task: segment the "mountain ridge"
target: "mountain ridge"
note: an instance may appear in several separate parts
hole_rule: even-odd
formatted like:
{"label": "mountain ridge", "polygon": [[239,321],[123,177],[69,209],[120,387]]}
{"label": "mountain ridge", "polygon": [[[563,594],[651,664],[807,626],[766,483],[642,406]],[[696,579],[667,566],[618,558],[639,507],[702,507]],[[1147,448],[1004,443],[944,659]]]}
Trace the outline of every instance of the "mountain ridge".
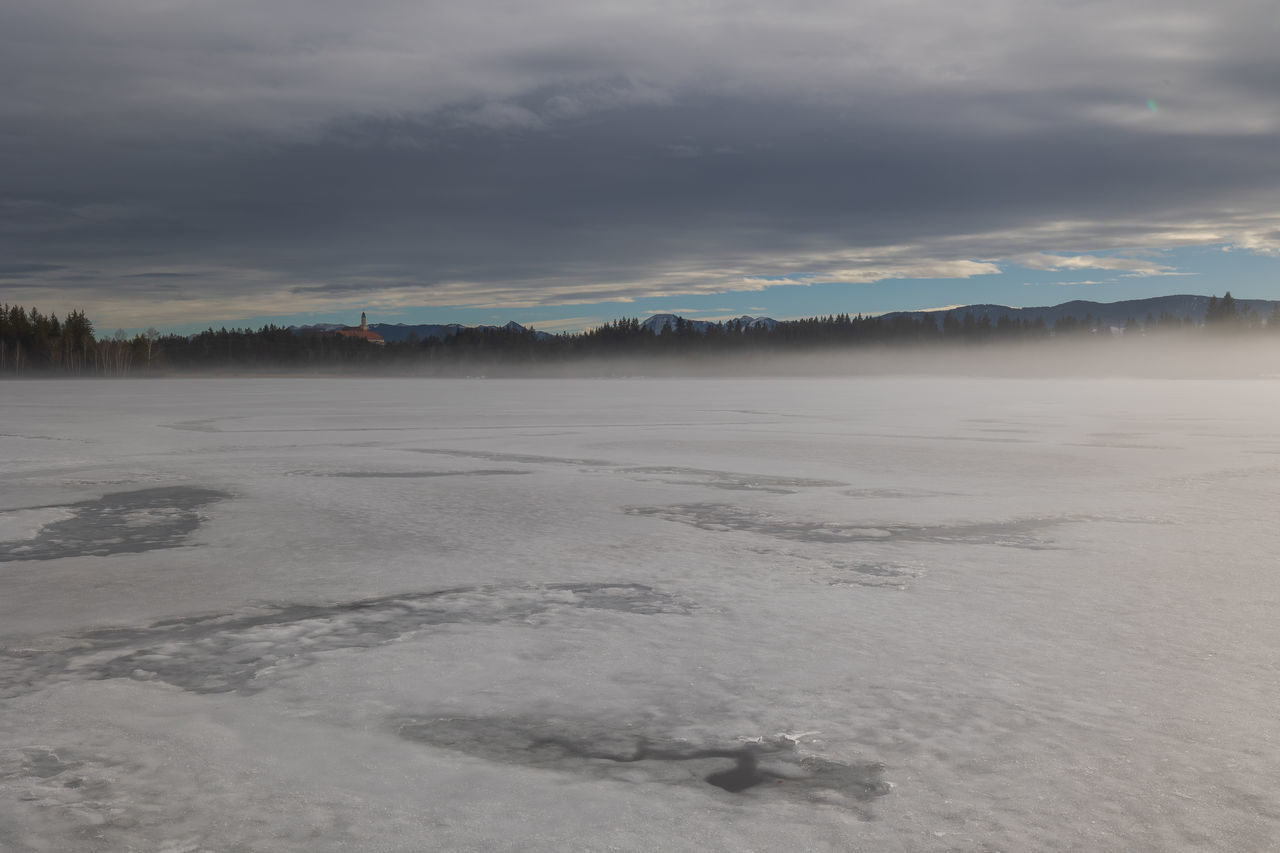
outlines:
{"label": "mountain ridge", "polygon": [[[531,332],[540,340],[553,337],[550,333],[533,330],[514,321],[510,321],[503,325],[484,325],[468,326],[458,323],[438,324],[370,323],[367,328],[377,333],[387,342],[401,342],[409,340],[415,336],[420,340],[425,341],[431,339],[442,340],[452,337],[465,330],[524,332]],[[308,325],[293,325],[288,327],[293,333],[310,332],[329,332],[353,327],[344,324],[319,323]]]}
{"label": "mountain ridge", "polygon": [[[1073,300],[1055,305],[1018,307],[993,304],[975,304],[946,309],[931,309],[912,311],[897,311],[884,314],[881,318],[943,316],[949,312],[959,319],[969,312],[977,320],[987,317],[993,322],[1003,315],[1012,320],[1034,322],[1038,318],[1050,327],[1059,320],[1071,317],[1083,321],[1088,315],[1100,322],[1117,327],[1123,326],[1131,319],[1143,326],[1149,316],[1155,320],[1166,314],[1178,320],[1190,319],[1194,324],[1203,322],[1212,297],[1192,294],[1171,295],[1118,301],[1109,303],[1086,300]],[[1264,319],[1280,304],[1280,300],[1234,298],[1237,308],[1241,314],[1251,310]]]}
{"label": "mountain ridge", "polygon": [[[1074,300],[1050,306],[1010,306],[991,303],[978,303],[945,308],[895,311],[873,316],[886,320],[897,318],[940,318],[949,313],[958,320],[969,314],[979,323],[985,318],[994,323],[1002,317],[1018,322],[1034,323],[1038,319],[1051,329],[1059,320],[1074,317],[1078,322],[1090,318],[1100,324],[1123,328],[1131,319],[1140,326],[1162,318],[1201,324],[1213,297],[1193,294],[1176,294],[1163,296],[1105,302]],[[534,330],[515,321],[500,325],[372,323],[367,327],[388,342],[403,342],[415,337],[419,340],[445,340],[465,330],[531,332],[541,341],[557,336]],[[675,331],[682,321],[692,332],[704,333],[713,326],[728,327],[735,323],[743,331],[751,329],[772,329],[793,321],[779,321],[767,316],[744,315],[727,320],[705,320],[672,313],[653,314],[639,323],[641,328],[657,335]],[[1235,303],[1240,314],[1252,311],[1263,320],[1280,309],[1280,300],[1236,298]],[[332,322],[288,327],[293,332],[327,332],[352,327]]]}

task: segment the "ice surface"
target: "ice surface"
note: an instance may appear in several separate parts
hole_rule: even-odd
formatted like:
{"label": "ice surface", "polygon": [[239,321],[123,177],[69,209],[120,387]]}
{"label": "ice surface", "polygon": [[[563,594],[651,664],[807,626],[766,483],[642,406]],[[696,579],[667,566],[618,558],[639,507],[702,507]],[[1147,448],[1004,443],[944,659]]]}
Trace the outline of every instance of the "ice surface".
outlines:
{"label": "ice surface", "polygon": [[30,543],[22,541],[37,538],[45,527],[55,522],[63,521],[71,518],[75,515],[71,510],[59,507],[35,509],[0,511],[0,553],[6,548],[30,547]]}
{"label": "ice surface", "polygon": [[843,380],[239,380],[4,383],[0,400],[0,850],[532,850],[1205,851],[1273,849],[1280,832],[1280,525],[1280,411],[1277,381],[857,379]]}

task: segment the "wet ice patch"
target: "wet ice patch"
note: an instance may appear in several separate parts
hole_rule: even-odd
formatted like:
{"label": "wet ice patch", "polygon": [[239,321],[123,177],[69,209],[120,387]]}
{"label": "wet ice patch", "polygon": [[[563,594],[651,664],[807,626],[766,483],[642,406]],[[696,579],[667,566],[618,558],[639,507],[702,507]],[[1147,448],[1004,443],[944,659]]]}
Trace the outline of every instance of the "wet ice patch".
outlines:
{"label": "wet ice patch", "polygon": [[124,678],[159,681],[196,693],[257,692],[267,674],[307,666],[323,651],[378,647],[436,625],[465,623],[486,624],[527,620],[553,611],[580,608],[646,615],[691,613],[692,606],[677,597],[637,583],[560,583],[540,585],[482,586],[382,597],[328,605],[293,604],[261,607],[251,612],[185,617],[157,622],[147,627],[104,629],[24,644],[22,648],[0,649],[0,697],[29,692],[52,680]]}
{"label": "wet ice patch", "polygon": [[852,586],[881,587],[904,589],[914,580],[920,576],[920,572],[900,564],[883,562],[856,562],[852,563],[836,562],[831,566],[835,573],[826,581],[830,586]]}
{"label": "wet ice patch", "polygon": [[[138,810],[120,795],[117,784],[121,777],[143,769],[60,746],[34,745],[0,750],[0,796],[21,807],[26,819],[15,827],[0,826],[0,849],[31,850],[118,849],[103,842],[103,831],[132,829],[136,825]],[[76,845],[75,836],[94,840],[92,848]],[[6,838],[6,828],[15,830],[12,839]],[[6,843],[8,839],[15,842],[11,849]]]}
{"label": "wet ice patch", "polygon": [[893,786],[883,778],[884,766],[880,762],[836,760],[801,749],[801,736],[780,735],[695,742],[665,734],[651,725],[550,718],[452,717],[391,719],[391,728],[403,739],[441,749],[455,751],[493,762],[575,774],[627,784],[659,784],[717,788],[733,794],[772,796],[854,805],[888,794]]}
{"label": "wet ice patch", "polygon": [[705,486],[718,489],[760,491],[781,494],[790,494],[805,488],[840,487],[848,484],[839,481],[794,477],[770,476],[676,466],[638,466],[620,469],[625,473],[643,479],[654,479],[667,484]]}
{"label": "wet ice patch", "polygon": [[1,433],[0,433],[0,438],[13,438],[42,441],[84,441],[84,439],[79,439],[67,437],[50,436],[41,434]]}
{"label": "wet ice patch", "polygon": [[221,431],[215,424],[219,421],[228,418],[218,417],[207,418],[182,421],[160,425],[176,430],[212,433]]}
{"label": "wet ice patch", "polygon": [[381,479],[425,479],[445,477],[494,476],[524,475],[531,473],[527,470],[501,469],[478,469],[474,470],[440,471],[364,471],[316,472],[306,472],[308,476]]}
{"label": "wet ice patch", "polygon": [[766,547],[753,547],[748,550],[779,564],[804,572],[811,582],[836,587],[849,587],[853,586],[905,590],[926,573],[923,566],[892,561],[855,561],[833,558],[826,553],[810,553],[807,547],[801,545],[801,549],[787,548],[782,550]]}
{"label": "wet ice patch", "polygon": [[545,464],[600,467],[612,465],[609,461],[595,459],[559,457],[528,454],[464,450],[412,448],[405,448],[412,452],[455,457],[460,458],[481,459],[498,462],[509,462],[531,464]]}
{"label": "wet ice patch", "polygon": [[843,494],[852,497],[874,499],[915,499],[954,496],[958,493],[937,491],[917,488],[896,488],[884,487],[882,488],[860,488],[844,490]]}
{"label": "wet ice patch", "polygon": [[623,508],[628,515],[658,518],[716,532],[750,532],[785,540],[835,544],[865,542],[906,541],[952,542],[1038,549],[1053,547],[1041,534],[1047,528],[1082,519],[1070,516],[1017,519],[1009,521],[947,525],[856,524],[781,518],[750,508],[718,503],[695,503],[663,506],[635,506]]}
{"label": "wet ice patch", "polygon": [[729,490],[759,491],[780,494],[792,494],[802,489],[838,487],[849,485],[842,481],[797,477],[767,475],[680,466],[641,466],[620,464],[598,459],[559,457],[485,451],[412,448],[412,452],[504,462],[574,466],[591,471],[618,474],[645,481],[654,481],[674,485],[690,485]]}
{"label": "wet ice patch", "polygon": [[87,555],[102,556],[120,553],[135,553],[179,546],[201,523],[200,509],[212,503],[231,497],[226,492],[182,486],[169,486],[106,494],[100,498],[59,506],[16,511],[51,513],[48,523],[41,524],[33,536],[14,541],[0,541],[0,562],[27,560],[47,560]]}
{"label": "wet ice patch", "polygon": [[57,752],[45,747],[28,747],[20,750],[21,764],[12,774],[45,779],[57,776],[67,771],[75,769],[80,766],[80,762],[73,760],[64,760]]}
{"label": "wet ice patch", "polygon": [[328,476],[356,478],[426,478],[458,476],[462,477],[473,476],[494,476],[523,475],[531,472],[523,470],[491,469],[482,469],[478,470],[417,472],[337,472]]}

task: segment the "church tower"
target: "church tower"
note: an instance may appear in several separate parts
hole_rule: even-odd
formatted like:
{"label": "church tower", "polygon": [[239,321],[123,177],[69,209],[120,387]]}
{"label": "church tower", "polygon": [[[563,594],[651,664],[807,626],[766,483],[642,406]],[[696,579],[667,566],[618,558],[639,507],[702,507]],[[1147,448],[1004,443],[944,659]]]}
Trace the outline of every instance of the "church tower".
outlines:
{"label": "church tower", "polygon": [[361,320],[360,327],[361,331],[368,331],[367,321],[365,312],[362,312],[361,316]]}

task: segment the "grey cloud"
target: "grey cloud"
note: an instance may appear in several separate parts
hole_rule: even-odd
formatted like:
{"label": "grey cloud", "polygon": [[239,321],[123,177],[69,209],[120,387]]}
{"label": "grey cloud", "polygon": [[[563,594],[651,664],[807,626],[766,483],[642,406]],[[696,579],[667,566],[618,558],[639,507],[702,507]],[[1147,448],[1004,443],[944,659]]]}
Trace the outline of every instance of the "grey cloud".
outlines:
{"label": "grey cloud", "polygon": [[8,278],[17,278],[36,273],[44,273],[57,271],[66,268],[62,265],[43,263],[0,263],[0,276]]}
{"label": "grey cloud", "polygon": [[[177,4],[162,8],[137,0],[94,2],[18,0],[0,13],[6,38],[0,65],[10,85],[0,101],[6,112],[32,120],[72,122],[83,133],[143,137],[227,129],[277,131],[345,115],[430,111],[467,100],[502,101],[539,88],[584,85],[611,77],[640,80],[657,89],[849,104],[869,93],[909,93],[928,87],[966,97],[978,92],[1041,91],[1094,84],[1144,97],[1162,80],[1212,85],[1202,70],[1206,57],[1247,67],[1271,54],[1257,24],[1274,10],[1267,2],[1228,2],[1210,9],[1187,0],[1082,4],[991,0],[969,3],[814,2],[772,9],[744,0],[691,5],[677,2],[627,6],[593,2],[425,4],[402,0],[375,0],[357,5],[324,2]],[[1222,107],[1233,110],[1239,98],[1223,97]]]}
{"label": "grey cloud", "polygon": [[0,11],[1,120],[15,131],[0,138],[0,249],[33,285],[126,295],[164,284],[232,298],[270,291],[322,299],[360,292],[423,293],[451,304],[521,300],[534,305],[722,289],[755,275],[836,275],[854,268],[1103,249],[1158,232],[1219,232],[1264,249],[1280,218],[1274,199],[1280,187],[1280,64],[1256,24],[1270,4],[1115,3],[837,3],[810,2],[784,14],[741,2],[641,7],[542,2],[494,12],[486,3],[441,7],[382,0],[356,7],[332,2],[154,8],[129,0],[98,4],[23,0]]}

